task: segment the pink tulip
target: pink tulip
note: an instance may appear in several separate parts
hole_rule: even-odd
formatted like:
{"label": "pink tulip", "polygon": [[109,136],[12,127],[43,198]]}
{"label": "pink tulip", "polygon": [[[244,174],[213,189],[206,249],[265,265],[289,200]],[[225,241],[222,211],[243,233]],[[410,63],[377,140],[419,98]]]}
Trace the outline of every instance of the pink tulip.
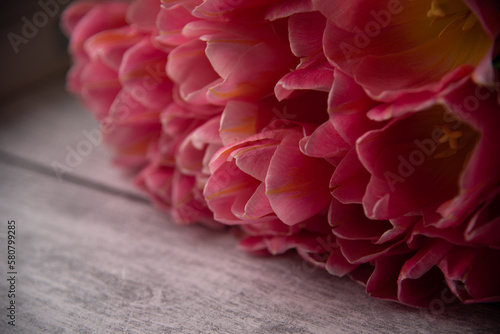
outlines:
{"label": "pink tulip", "polygon": [[[173,7],[172,10],[181,11],[182,15],[172,25],[166,21],[173,15],[163,11],[159,18],[159,24],[167,33],[167,37],[160,37],[165,45],[184,42],[170,52],[167,67],[168,76],[179,86],[180,97],[188,103],[196,105],[205,105],[209,104],[224,105],[230,100],[257,101],[272,93],[276,81],[292,67],[296,65],[296,59],[290,51],[285,29],[280,28],[287,22],[261,23],[233,21],[224,22],[190,19],[183,7]],[[185,23],[181,32],[168,34],[168,32]]]}
{"label": "pink tulip", "polygon": [[[294,225],[320,212],[329,202],[327,183],[323,183],[324,191],[316,194],[316,187],[320,187],[321,179],[312,179],[300,187],[309,168],[316,166],[321,169],[330,168],[329,164],[325,164],[319,159],[309,158],[302,154],[298,148],[298,142],[303,136],[300,127],[270,129],[220,150],[214,157],[210,165],[211,174],[205,189],[205,197],[217,220],[230,224],[239,224],[248,221],[265,221],[279,219],[288,225]],[[289,162],[279,161],[286,156]],[[286,171],[290,163],[295,167]],[[279,126],[280,122],[273,126]]]}
{"label": "pink tulip", "polygon": [[161,210],[171,215],[174,221],[179,224],[202,223],[214,228],[219,228],[222,226],[213,221],[213,215],[206,205],[203,198],[201,189],[196,186],[196,181],[195,177],[182,174],[179,170],[174,167],[170,167],[151,164],[140,172],[136,179],[136,184],[149,194],[153,204]]}
{"label": "pink tulip", "polygon": [[208,166],[210,159],[222,145],[218,130],[220,121],[219,115],[206,119],[174,102],[168,105],[159,116],[162,122],[161,134],[148,151],[148,166],[142,170],[136,179],[136,183],[148,193],[153,203],[162,210],[170,214],[175,222],[180,224],[203,223],[213,227],[221,227],[213,219],[213,214],[208,208],[202,194],[205,183],[209,175]]}
{"label": "pink tulip", "polygon": [[[451,89],[447,89],[430,101],[425,100],[399,104],[399,116],[374,127],[362,119],[360,114],[369,115],[370,111],[343,114],[339,109],[332,113],[332,123],[343,133],[357,133],[348,129],[358,124],[367,124],[367,132],[356,139],[356,149],[349,151],[337,166],[331,180],[332,193],[335,198],[330,209],[330,220],[340,251],[351,267],[343,271],[366,285],[367,292],[377,298],[390,299],[413,306],[429,307],[442,291],[448,291],[465,303],[500,300],[500,293],[495,282],[500,275],[497,269],[481,259],[483,255],[492,261],[497,256],[499,220],[493,204],[499,201],[500,158],[489,153],[498,150],[498,138],[496,126],[500,120],[497,93],[491,88],[476,86],[471,80]],[[334,260],[329,267],[337,268]],[[473,271],[482,275],[472,275]]]}
{"label": "pink tulip", "polygon": [[[484,187],[495,184],[499,178],[495,172],[500,166],[500,160],[495,156],[489,155],[497,139],[496,123],[500,120],[496,95],[485,88],[476,86],[469,82],[454,91],[443,96],[446,105],[436,104],[428,108],[425,102],[423,109],[417,112],[410,110],[403,116],[392,120],[381,129],[369,131],[357,140],[357,149],[360,160],[364,166],[372,175],[363,200],[363,205],[368,216],[375,219],[388,219],[408,214],[424,214],[438,210],[443,214],[444,221],[448,221],[447,216],[451,214],[456,217],[456,213],[446,212],[449,206],[455,207],[458,201],[463,202],[481,193]],[[472,99],[478,103],[474,112],[466,110],[468,101]],[[481,94],[482,100],[478,98],[476,94]],[[428,189],[435,189],[431,194]],[[446,224],[440,220],[439,224]]]}
{"label": "pink tulip", "polygon": [[[72,34],[69,48],[74,58],[74,64],[68,75],[68,88],[74,93],[81,96],[87,104],[90,110],[100,117],[107,111],[120,88],[115,72],[118,68],[112,69],[108,68],[110,58],[120,57],[115,55],[124,52],[126,48],[122,48],[117,52],[112,50],[117,50],[117,43],[113,42],[111,48],[106,46],[106,52],[100,52],[104,57],[94,56],[91,65],[90,55],[84,47],[94,36],[100,33],[106,34],[107,30],[120,28],[126,26],[125,16],[129,5],[119,1],[102,3],[82,1],[71,5],[65,11],[62,18],[62,25],[68,35]],[[127,44],[126,40],[133,37],[125,31],[117,30],[115,36],[122,35],[121,42]],[[99,48],[104,49],[103,42]],[[107,54],[114,54],[113,57],[107,56]],[[94,42],[94,48],[98,42]],[[101,41],[107,38],[102,37]]]}
{"label": "pink tulip", "polygon": [[153,203],[180,224],[202,223],[219,229],[228,224],[241,239],[238,247],[251,253],[277,255],[293,250],[310,263],[337,276],[347,275],[364,285],[370,296],[418,307],[430,307],[444,296],[467,303],[500,301],[498,262],[500,251],[500,164],[498,131],[500,103],[497,76],[491,61],[499,56],[496,43],[500,30],[500,8],[495,0],[371,1],[273,0],[136,0],[132,1],[76,1],[63,15],[63,27],[70,36],[70,51],[75,62],[68,76],[68,88],[81,98],[100,123],[105,141],[115,150],[116,162],[140,170],[135,183],[149,195]]}
{"label": "pink tulip", "polygon": [[83,48],[84,42],[89,38],[98,33],[106,30],[118,28],[127,25],[126,18],[126,13],[129,7],[129,3],[118,1],[96,2],[98,1],[81,1],[73,4],[65,10],[62,19],[62,26],[68,35],[71,35],[70,46],[70,51],[74,54],[78,55]]}
{"label": "pink tulip", "polygon": [[[242,225],[243,230],[251,237],[244,240],[241,247],[253,252],[266,250],[273,254],[281,253],[295,247],[300,248],[304,257],[310,253],[325,253],[325,249],[314,251],[318,244],[317,238],[323,240],[330,234],[325,219],[325,211],[331,199],[327,183],[334,167],[324,160],[306,156],[299,149],[298,143],[303,136],[302,126],[288,121],[276,120],[261,132],[221,149],[213,158],[210,164],[211,174],[205,187],[204,194],[209,207],[213,211],[215,220],[232,225]],[[315,229],[321,231],[320,235],[316,233],[310,234]]]}
{"label": "pink tulip", "polygon": [[415,92],[429,90],[437,92],[444,77],[457,79],[470,75],[479,83],[490,83],[494,80],[491,62],[494,55],[494,41],[500,30],[498,22],[500,17],[498,4],[495,0],[483,1],[469,0],[463,2],[459,0],[437,1],[373,1],[369,0],[341,1],[326,1],[314,0],[315,6],[328,20],[324,38],[325,54],[331,63],[352,77],[374,98],[386,101],[392,101],[402,92]]}
{"label": "pink tulip", "polygon": [[110,145],[114,147],[117,163],[130,166],[141,166],[147,162],[146,156],[160,136],[161,127],[159,119],[160,110],[172,101],[172,82],[166,77],[165,66],[167,55],[152,45],[157,10],[150,9],[148,13],[141,11],[145,2],[131,4],[111,1],[102,3],[92,2],[78,2],[68,8],[63,17],[63,25],[71,35],[70,50],[76,59],[68,78],[68,87],[78,95],[99,120],[105,140]]}

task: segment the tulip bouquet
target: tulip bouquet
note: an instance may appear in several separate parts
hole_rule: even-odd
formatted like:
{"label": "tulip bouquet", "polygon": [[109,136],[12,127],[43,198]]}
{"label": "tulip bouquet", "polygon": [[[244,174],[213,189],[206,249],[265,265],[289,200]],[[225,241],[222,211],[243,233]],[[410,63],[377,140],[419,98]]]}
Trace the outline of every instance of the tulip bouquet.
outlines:
{"label": "tulip bouquet", "polygon": [[279,254],[292,250],[311,263],[337,276],[347,275],[364,286],[371,296],[417,307],[430,307],[446,288],[463,303],[500,302],[500,104],[497,66],[500,49],[500,3],[495,0],[135,0],[131,1],[79,1],[66,8],[61,24],[69,37],[73,65],[66,80],[70,91],[77,95],[98,120],[102,134],[115,154],[116,163],[137,170],[136,184],[148,193],[153,203],[180,224],[201,223],[216,227],[228,225],[237,231],[242,250],[257,254]]}

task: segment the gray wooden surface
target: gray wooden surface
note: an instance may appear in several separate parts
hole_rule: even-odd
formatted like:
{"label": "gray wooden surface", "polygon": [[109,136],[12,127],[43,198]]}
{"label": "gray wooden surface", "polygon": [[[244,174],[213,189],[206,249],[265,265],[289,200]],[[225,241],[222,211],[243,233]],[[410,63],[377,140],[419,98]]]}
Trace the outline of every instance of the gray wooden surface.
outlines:
{"label": "gray wooden surface", "polygon": [[[64,92],[62,79],[43,84],[2,106],[0,113],[0,316],[0,333],[491,333],[500,332],[500,308],[498,304],[465,306],[443,302],[444,307],[437,311],[419,310],[369,298],[361,287],[346,278],[335,278],[318,269],[312,269],[297,257],[290,255],[274,258],[252,257],[235,249],[236,241],[228,234],[209,230],[200,226],[185,227],[172,224],[166,216],[156,211],[119,171],[111,166],[106,148],[98,145],[61,183],[50,168],[53,161],[63,162],[67,153],[66,146],[74,147],[85,138],[81,132],[97,127],[90,115],[84,112],[77,102]],[[17,238],[16,327],[7,326],[7,222],[10,218],[17,221]]]}

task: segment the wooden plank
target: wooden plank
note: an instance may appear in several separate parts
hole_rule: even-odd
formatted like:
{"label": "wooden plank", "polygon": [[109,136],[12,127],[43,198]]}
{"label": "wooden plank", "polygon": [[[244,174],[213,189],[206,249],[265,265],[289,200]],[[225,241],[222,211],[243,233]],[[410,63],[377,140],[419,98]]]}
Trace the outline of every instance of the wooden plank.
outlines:
{"label": "wooden plank", "polygon": [[110,150],[103,144],[91,145],[90,153],[86,156],[80,156],[81,160],[70,158],[71,165],[66,161],[72,150],[77,150],[79,143],[86,141],[90,143],[85,135],[85,131],[91,131],[99,128],[97,124],[89,113],[85,111],[78,101],[66,92],[64,86],[64,77],[59,75],[48,81],[44,81],[32,87],[23,94],[14,97],[7,103],[0,106],[0,152],[51,169],[53,174],[56,175],[51,164],[56,163],[66,166],[68,172],[61,175],[63,181],[69,178],[79,178],[113,188],[123,192],[145,197],[133,184],[130,175],[112,165]]}
{"label": "wooden plank", "polygon": [[254,257],[235,250],[236,241],[227,233],[212,231],[200,226],[179,226],[171,224],[166,217],[141,201],[122,197],[71,182],[59,183],[55,177],[2,161],[0,165],[0,210],[2,222],[0,226],[0,309],[5,310],[7,282],[6,278],[6,220],[16,219],[18,235],[18,306],[15,332],[6,326],[6,316],[0,316],[0,333],[7,333],[299,333],[493,333],[500,328],[500,305],[448,305],[438,314],[425,310],[416,310],[392,303],[372,299],[365,294],[362,288],[348,279],[335,278],[318,269],[313,270],[293,255],[271,258]]}

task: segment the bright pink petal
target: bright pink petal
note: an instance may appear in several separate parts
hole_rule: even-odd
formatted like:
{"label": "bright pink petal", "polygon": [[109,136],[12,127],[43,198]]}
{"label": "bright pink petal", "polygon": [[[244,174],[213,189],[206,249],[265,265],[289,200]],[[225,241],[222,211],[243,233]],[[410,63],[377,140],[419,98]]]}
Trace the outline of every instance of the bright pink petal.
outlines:
{"label": "bright pink petal", "polygon": [[191,15],[191,11],[182,6],[178,6],[171,8],[167,8],[167,6],[163,4],[157,18],[157,23],[159,34],[156,38],[157,42],[164,45],[167,48],[171,48],[182,44],[192,39],[181,34],[183,29],[190,21],[198,20]]}
{"label": "bright pink petal", "polygon": [[276,85],[275,90],[275,95],[280,101],[291,96],[292,93],[296,90],[315,90],[327,92],[330,90],[334,80],[333,69],[330,64],[327,63],[322,55],[304,61],[297,67],[297,69],[287,74],[280,79]]}
{"label": "bright pink petal", "polygon": [[353,79],[339,70],[335,70],[335,77],[329,97],[328,106],[332,121],[336,130],[348,144],[354,145],[357,139],[366,132],[374,128],[378,128],[382,124],[374,122],[367,117],[366,113],[376,105],[374,101],[370,99],[359,85],[355,83]]}
{"label": "bright pink petal", "polygon": [[118,80],[117,73],[98,60],[90,63],[83,68],[80,76],[81,84],[81,95],[84,101],[97,119],[103,119],[107,114],[110,107],[121,88],[120,82]]}
{"label": "bright pink petal", "polygon": [[[233,212],[232,208],[237,198],[243,190],[246,200],[252,195],[247,192],[249,189],[253,192],[258,186],[258,181],[251,177],[241,171],[232,169],[230,174],[225,168],[220,168],[212,173],[205,186],[204,195],[209,207],[214,214],[214,218],[218,221],[228,224],[238,224],[242,222],[241,219],[237,218]],[[243,195],[239,197],[243,200]],[[244,213],[244,208],[240,210]]]}
{"label": "bright pink petal", "polygon": [[232,153],[231,157],[236,159],[236,166],[244,172],[262,182],[264,181],[268,172],[267,165],[268,167],[277,149],[279,142],[273,141],[263,141],[263,142],[255,144],[249,147],[243,147],[240,149],[236,150]]}
{"label": "bright pink petal", "polygon": [[245,211],[244,216],[247,219],[254,219],[263,217],[267,215],[273,215],[273,210],[270,204],[268,197],[266,196],[264,183],[261,183],[247,202],[244,211]]}
{"label": "bright pink petal", "polygon": [[139,42],[143,37],[128,27],[125,28],[108,30],[98,33],[87,40],[84,44],[85,51],[92,60],[99,58],[103,63],[115,71],[118,72],[125,52],[131,47]]}
{"label": "bright pink petal", "polygon": [[311,158],[303,155],[297,147],[287,146],[281,145],[276,151],[271,161],[266,179],[266,193],[276,214],[285,224],[292,225],[311,217],[327,207],[331,199],[328,187],[333,168],[329,163],[321,159]]}
{"label": "bright pink petal", "polygon": [[75,3],[74,3],[67,7],[64,11],[61,18],[61,25],[63,29],[67,36],[72,35],[73,31],[82,18],[99,2],[95,1],[80,1]]}
{"label": "bright pink petal", "polygon": [[198,40],[194,40],[185,43],[174,49],[169,55],[166,69],[168,75],[173,81],[179,85],[179,92],[182,99],[190,103],[197,104],[206,104],[206,95],[209,88],[221,79],[214,70],[205,55],[205,43]]}
{"label": "bright pink petal", "polygon": [[[76,52],[82,48],[85,41],[90,37],[102,31],[121,27],[127,25],[125,18],[129,5],[129,3],[120,1],[111,1],[109,2],[99,3],[95,5],[78,21],[71,34],[70,45],[69,47],[72,52]],[[84,7],[79,7],[84,5],[76,4],[78,11],[83,10],[84,13],[87,9]],[[73,15],[71,11],[69,16]],[[82,14],[78,14],[77,17],[81,15]]]}
{"label": "bright pink petal", "polygon": [[149,39],[144,39],[126,51],[121,64],[119,73],[120,81],[125,89],[138,101],[149,108],[159,110],[172,101],[171,92],[173,84],[167,77],[165,71],[165,66],[167,59],[167,55],[163,52],[154,47]]}
{"label": "bright pink petal", "polygon": [[322,158],[339,157],[345,156],[351,149],[351,148],[340,136],[334,128],[332,122],[328,121],[319,126],[310,136],[303,138],[300,142],[300,148],[303,153],[309,156]]}

